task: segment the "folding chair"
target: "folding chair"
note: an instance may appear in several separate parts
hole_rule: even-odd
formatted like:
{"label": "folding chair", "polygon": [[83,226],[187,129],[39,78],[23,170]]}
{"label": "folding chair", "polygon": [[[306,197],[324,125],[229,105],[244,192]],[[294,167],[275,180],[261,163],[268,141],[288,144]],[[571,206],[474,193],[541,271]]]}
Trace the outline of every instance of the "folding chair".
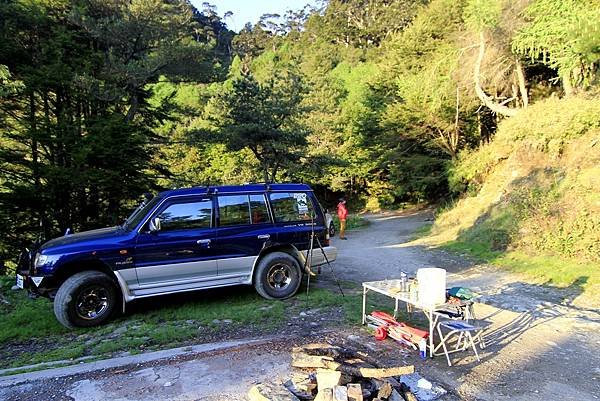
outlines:
{"label": "folding chair", "polygon": [[[437,324],[437,330],[440,340],[440,344],[437,345],[434,350],[434,355],[441,355],[441,353],[435,353],[441,346],[447,359],[448,365],[452,366],[449,354],[465,350],[471,346],[479,362],[480,360],[476,347],[475,342],[478,341],[482,350],[485,346],[482,335],[482,327],[475,326],[464,321],[450,320],[448,321],[442,321]],[[453,350],[448,350],[447,344],[456,336],[456,344]],[[446,329],[449,331],[444,335],[442,328]]]}

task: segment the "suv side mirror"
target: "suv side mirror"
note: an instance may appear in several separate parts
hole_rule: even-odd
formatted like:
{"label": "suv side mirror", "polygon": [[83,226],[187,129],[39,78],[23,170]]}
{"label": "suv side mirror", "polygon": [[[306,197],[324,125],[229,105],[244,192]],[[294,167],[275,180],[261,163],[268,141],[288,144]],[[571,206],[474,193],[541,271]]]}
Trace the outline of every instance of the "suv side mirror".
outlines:
{"label": "suv side mirror", "polygon": [[161,227],[161,221],[159,217],[155,217],[151,219],[149,223],[149,229],[152,233],[160,231]]}

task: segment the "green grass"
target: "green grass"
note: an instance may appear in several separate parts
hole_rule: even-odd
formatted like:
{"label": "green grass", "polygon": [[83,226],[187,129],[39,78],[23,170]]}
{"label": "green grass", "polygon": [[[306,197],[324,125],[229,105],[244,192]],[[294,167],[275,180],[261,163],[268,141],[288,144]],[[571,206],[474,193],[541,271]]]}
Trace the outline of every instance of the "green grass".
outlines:
{"label": "green grass", "polygon": [[[45,299],[30,300],[24,291],[12,291],[13,278],[0,276],[0,295],[11,304],[0,303],[0,368],[16,367],[45,362],[76,359],[85,356],[104,358],[121,352],[138,353],[147,350],[156,350],[191,344],[224,340],[230,338],[276,334],[284,334],[289,320],[303,311],[319,309],[315,319],[333,314],[335,320],[326,319],[328,326],[360,323],[361,298],[355,283],[341,282],[347,296],[342,297],[339,292],[313,286],[307,299],[304,287],[294,298],[283,301],[271,301],[263,299],[249,287],[238,287],[216,291],[207,291],[154,298],[129,304],[126,316],[118,315],[107,324],[96,328],[68,330],[59,324],[54,317],[52,303]],[[231,319],[231,324],[222,321]],[[221,323],[213,323],[218,319]]]}
{"label": "green grass", "polygon": [[426,237],[427,236],[432,232],[433,224],[434,223],[430,222],[424,224],[414,231],[411,237],[411,241]]}

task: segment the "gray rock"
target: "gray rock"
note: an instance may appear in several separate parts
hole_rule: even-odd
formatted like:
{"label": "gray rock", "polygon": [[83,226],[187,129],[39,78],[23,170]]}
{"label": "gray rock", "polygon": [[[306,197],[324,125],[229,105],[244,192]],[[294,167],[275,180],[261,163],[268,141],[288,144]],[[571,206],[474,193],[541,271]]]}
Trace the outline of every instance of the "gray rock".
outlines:
{"label": "gray rock", "polygon": [[230,324],[233,323],[233,320],[229,319],[226,319],[222,320],[222,323],[226,324]]}
{"label": "gray rock", "polygon": [[121,326],[112,332],[109,336],[109,338],[114,338],[119,336],[127,332],[127,326]]}
{"label": "gray rock", "polygon": [[214,324],[219,324],[222,322],[218,319],[215,319],[211,322]]}
{"label": "gray rock", "polygon": [[417,373],[406,375],[402,375],[400,379],[401,382],[406,384],[420,401],[432,401],[437,399],[448,392],[441,387],[432,383],[431,389],[425,389],[418,386],[417,384],[422,377]]}

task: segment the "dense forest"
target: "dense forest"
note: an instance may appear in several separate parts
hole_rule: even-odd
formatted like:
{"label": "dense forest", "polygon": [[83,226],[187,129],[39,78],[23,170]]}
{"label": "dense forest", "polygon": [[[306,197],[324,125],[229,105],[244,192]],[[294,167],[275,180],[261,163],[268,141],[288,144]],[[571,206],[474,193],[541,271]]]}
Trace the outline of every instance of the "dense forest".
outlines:
{"label": "dense forest", "polygon": [[[474,195],[497,160],[486,151],[500,129],[513,133],[538,118],[550,129],[561,124],[560,116],[581,122],[575,136],[599,127],[600,0],[333,0],[282,15],[264,15],[259,22],[234,33],[215,7],[205,2],[200,10],[184,0],[4,0],[0,1],[0,251],[0,261],[13,261],[17,250],[43,233],[48,238],[69,229],[81,230],[120,223],[144,193],[183,186],[264,181],[298,181],[312,184],[324,197],[348,196],[354,209],[376,210],[408,203],[437,202]],[[506,134],[506,146],[519,139]],[[594,197],[589,207],[600,207]]]}

